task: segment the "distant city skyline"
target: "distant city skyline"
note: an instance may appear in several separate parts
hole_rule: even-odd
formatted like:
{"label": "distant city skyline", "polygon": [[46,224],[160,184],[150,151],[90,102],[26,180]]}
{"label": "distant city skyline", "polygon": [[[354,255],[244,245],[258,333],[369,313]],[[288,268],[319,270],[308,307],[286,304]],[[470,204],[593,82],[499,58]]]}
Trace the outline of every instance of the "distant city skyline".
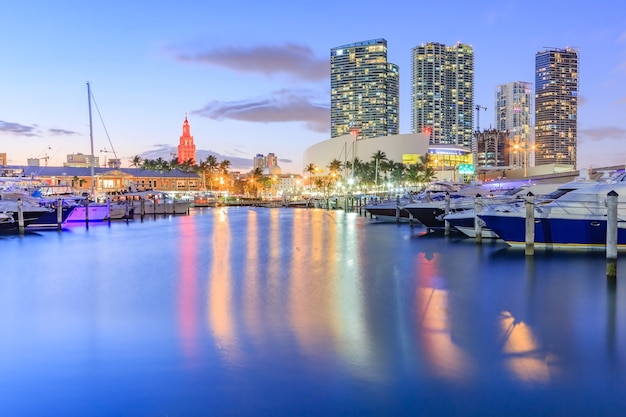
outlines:
{"label": "distant city skyline", "polygon": [[[518,80],[534,80],[534,55],[543,49],[572,47],[580,51],[580,81],[578,101],[578,167],[618,165],[626,162],[626,37],[623,14],[613,2],[601,1],[590,8],[576,8],[560,2],[543,3],[536,0],[492,4],[450,5],[442,16],[440,5],[399,0],[381,22],[380,3],[367,0],[338,3],[322,0],[305,9],[279,0],[270,5],[236,1],[213,4],[192,0],[184,5],[123,3],[82,4],[66,0],[51,3],[40,0],[26,0],[3,10],[3,24],[0,29],[5,57],[0,85],[0,152],[6,152],[9,164],[25,164],[28,158],[47,158],[48,164],[61,165],[68,153],[90,153],[85,82],[90,81],[98,107],[94,114],[95,156],[106,157],[113,147],[124,165],[135,155],[148,155],[177,148],[181,121],[187,113],[199,155],[208,151],[222,159],[251,161],[256,154],[276,154],[283,172],[302,173],[302,154],[307,147],[330,138],[330,48],[363,40],[383,38],[387,40],[388,60],[399,67],[399,133],[411,132],[411,49],[430,41],[452,46],[458,42],[473,46],[475,62],[475,103],[488,108],[480,115],[481,129],[495,128],[493,98],[495,86]],[[539,9],[544,19],[533,18]]]}

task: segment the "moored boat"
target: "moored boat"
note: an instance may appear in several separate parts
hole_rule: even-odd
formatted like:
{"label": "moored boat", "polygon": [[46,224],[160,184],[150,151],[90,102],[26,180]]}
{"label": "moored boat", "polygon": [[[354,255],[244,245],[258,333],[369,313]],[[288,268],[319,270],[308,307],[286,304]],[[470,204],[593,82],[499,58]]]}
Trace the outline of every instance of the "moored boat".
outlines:
{"label": "moored boat", "polygon": [[[617,219],[626,219],[626,175],[622,174],[610,182],[587,186],[569,192],[561,197],[547,203],[534,205],[534,244],[535,248],[558,249],[606,249],[607,219],[607,203],[608,193],[612,191],[616,192],[618,196]],[[526,247],[526,209],[523,205],[515,209],[505,210],[487,210],[478,214],[479,218],[502,239],[509,245],[513,247]],[[618,220],[618,237],[617,244],[619,250],[626,250],[626,223],[622,220]]]}

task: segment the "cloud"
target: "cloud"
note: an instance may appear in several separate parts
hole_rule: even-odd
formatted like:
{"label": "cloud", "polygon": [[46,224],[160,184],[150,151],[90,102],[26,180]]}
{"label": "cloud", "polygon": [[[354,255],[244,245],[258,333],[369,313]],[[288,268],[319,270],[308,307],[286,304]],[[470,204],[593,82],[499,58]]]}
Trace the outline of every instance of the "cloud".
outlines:
{"label": "cloud", "polygon": [[37,126],[30,126],[22,125],[18,123],[9,122],[1,121],[0,119],[0,132],[12,134],[18,136],[35,137],[41,135],[37,131]]}
{"label": "cloud", "polygon": [[284,158],[279,158],[279,162],[288,163],[293,163],[293,160]]}
{"label": "cloud", "polygon": [[62,129],[58,129],[52,128],[53,129],[48,129],[48,133],[51,135],[58,136],[66,136],[77,135],[80,133],[76,132]]}
{"label": "cloud", "polygon": [[179,61],[200,63],[233,70],[238,72],[259,73],[269,76],[276,74],[286,74],[298,79],[313,81],[319,81],[329,78],[329,59],[322,59],[315,57],[309,47],[295,44],[289,43],[282,46],[261,45],[249,47],[225,47],[187,53],[179,52],[176,57]]}
{"label": "cloud", "polygon": [[607,139],[612,140],[616,139],[621,141],[626,140],[626,129],[622,128],[612,127],[605,127],[601,128],[583,129],[579,130],[579,139],[584,142],[588,140],[593,141],[598,141]]}
{"label": "cloud", "polygon": [[296,91],[282,90],[273,93],[271,97],[245,101],[226,102],[212,101],[201,109],[193,111],[192,114],[215,120],[222,120],[226,119],[262,123],[293,122],[303,122],[307,129],[315,132],[328,133],[330,124],[330,114],[328,106],[313,103],[312,98],[309,94]]}
{"label": "cloud", "polygon": [[[44,136],[39,129],[39,126],[36,125],[30,126],[23,125],[18,123],[1,121],[0,119],[0,133],[6,133],[11,134],[16,136],[33,137],[39,137]],[[46,131],[47,136],[65,136],[76,135],[80,133],[63,129],[51,128]]]}

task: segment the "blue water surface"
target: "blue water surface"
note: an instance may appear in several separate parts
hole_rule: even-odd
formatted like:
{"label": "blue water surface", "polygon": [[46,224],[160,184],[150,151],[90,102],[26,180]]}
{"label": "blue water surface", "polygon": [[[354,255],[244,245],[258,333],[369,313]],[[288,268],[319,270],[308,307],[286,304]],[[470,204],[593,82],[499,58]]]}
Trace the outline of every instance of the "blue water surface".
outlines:
{"label": "blue water surface", "polygon": [[380,223],[354,213],[309,209],[224,207],[192,210],[189,216],[152,217],[104,224],[0,237],[0,413],[15,416],[508,416],[547,415],[558,416],[623,415],[626,408],[626,308],[626,263],[618,258],[616,282],[607,279],[604,252],[537,252],[533,258],[498,241],[481,244],[456,236],[427,235],[422,227]]}

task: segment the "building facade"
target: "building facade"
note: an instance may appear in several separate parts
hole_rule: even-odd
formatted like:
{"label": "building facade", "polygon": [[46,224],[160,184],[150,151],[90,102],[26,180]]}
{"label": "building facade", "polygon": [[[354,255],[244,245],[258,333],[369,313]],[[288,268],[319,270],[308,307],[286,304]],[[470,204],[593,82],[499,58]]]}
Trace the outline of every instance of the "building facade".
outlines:
{"label": "building facade", "polygon": [[474,55],[473,48],[469,45],[458,43],[452,47],[437,43],[427,43],[412,49],[412,94],[411,98],[412,112],[411,128],[413,133],[425,133],[429,135],[431,144],[441,144],[458,145],[471,148],[473,137],[474,83]]}
{"label": "building facade", "polygon": [[262,154],[257,154],[253,159],[253,169],[259,168],[263,173],[273,174],[281,171],[278,165],[278,160],[277,156],[273,153],[268,153],[268,155],[266,156]]}
{"label": "building facade", "polygon": [[535,165],[552,164],[566,164],[576,166],[577,160],[577,120],[579,69],[579,55],[577,50],[572,48],[563,49],[548,49],[537,53],[535,59],[535,161]]}
{"label": "building facade", "polygon": [[352,133],[359,139],[399,134],[399,67],[387,61],[387,43],[385,39],[374,39],[340,46],[332,49],[330,61],[331,67],[331,137],[336,137]]}
{"label": "building facade", "polygon": [[507,131],[496,129],[487,129],[480,132],[476,132],[476,146],[472,149],[474,156],[474,161],[476,168],[501,167],[508,166],[511,158],[511,141]]}
{"label": "building facade", "polygon": [[519,81],[516,81],[496,86],[494,104],[494,117],[496,130],[503,132],[508,132],[508,138],[512,143],[508,144],[510,148],[516,150],[509,153],[509,158],[504,161],[504,165],[508,165],[513,167],[534,166],[534,152],[532,130],[532,83]]}
{"label": "building facade", "polygon": [[179,139],[178,152],[177,158],[179,163],[181,164],[191,160],[194,164],[196,161],[196,147],[194,143],[194,139],[190,132],[190,126],[186,116],[182,128],[182,134]]}

